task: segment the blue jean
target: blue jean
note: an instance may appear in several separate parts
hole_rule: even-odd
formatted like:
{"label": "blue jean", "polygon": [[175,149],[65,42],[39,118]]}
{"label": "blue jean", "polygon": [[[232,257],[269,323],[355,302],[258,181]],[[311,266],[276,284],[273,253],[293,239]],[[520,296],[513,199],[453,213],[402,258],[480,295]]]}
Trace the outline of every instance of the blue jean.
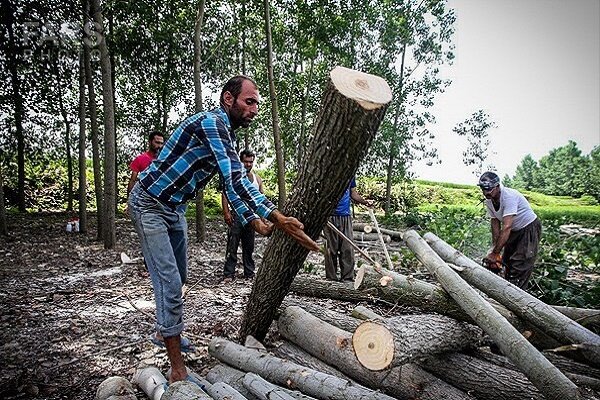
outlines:
{"label": "blue jean", "polygon": [[156,307],[156,330],[164,337],[171,337],[181,334],[184,328],[183,315],[182,285],[187,281],[187,225],[185,217],[185,206],[173,208],[162,203],[150,195],[137,183],[131,191],[128,201],[130,215],[133,221],[141,243],[143,256],[146,261],[154,292]]}

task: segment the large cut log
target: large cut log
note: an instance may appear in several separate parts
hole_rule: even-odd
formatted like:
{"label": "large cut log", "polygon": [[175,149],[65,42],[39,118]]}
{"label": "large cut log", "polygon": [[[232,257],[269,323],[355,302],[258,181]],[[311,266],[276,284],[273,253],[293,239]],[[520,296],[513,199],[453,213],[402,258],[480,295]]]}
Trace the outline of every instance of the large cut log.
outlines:
{"label": "large cut log", "polygon": [[353,225],[353,231],[368,233],[370,233],[373,231],[373,227],[367,223],[360,223],[354,222]]}
{"label": "large cut log", "polygon": [[437,255],[415,231],[410,230],[404,233],[404,240],[417,257],[436,278],[444,288],[454,299],[496,343],[502,351],[548,399],[554,400],[575,399],[580,399],[580,393],[576,385],[572,382],[540,353],[486,301]]}
{"label": "large cut log", "polygon": [[316,398],[334,400],[368,400],[372,399],[393,400],[392,398],[383,394],[321,372],[310,369],[253,349],[249,349],[221,338],[213,338],[209,345],[209,353],[217,359],[243,371],[255,373],[273,383],[286,387],[298,389],[302,392]]}
{"label": "large cut log", "polygon": [[427,233],[424,238],[435,252],[444,260],[455,264],[461,267],[460,276],[472,285],[504,305],[517,315],[533,324],[563,344],[577,344],[583,347],[582,356],[593,365],[600,366],[600,337],[553,308],[506,280],[484,268],[452,247],[432,233]]}
{"label": "large cut log", "polygon": [[236,390],[243,396],[249,400],[260,400],[255,396],[243,385],[243,381],[245,374],[245,372],[239,370],[231,367],[225,364],[217,364],[207,373],[206,378],[213,386],[219,383],[225,383]]}
{"label": "large cut log", "polygon": [[[356,241],[360,242],[371,241],[379,241],[380,239],[379,235],[376,233],[374,233],[354,232],[353,235],[353,240]],[[383,235],[382,234],[381,239],[384,243],[390,243],[392,238],[388,235]]]}
{"label": "large cut log", "polygon": [[[447,353],[419,361],[419,365],[443,380],[473,395],[478,399],[497,400],[545,399],[540,392],[526,377],[523,373],[502,367],[477,358],[458,353]],[[566,397],[562,400],[571,399],[575,397]]]}
{"label": "large cut log", "polygon": [[[323,321],[298,307],[289,307],[279,316],[278,327],[281,335],[314,356],[335,367],[356,381],[372,388],[378,388],[395,397],[403,399],[408,399],[417,397],[423,399],[436,399],[443,398],[464,399],[469,398],[465,394],[451,387],[440,382],[433,382],[435,379],[419,371],[417,367],[397,368],[392,368],[386,371],[374,371],[366,368],[358,362],[352,344],[352,334]],[[336,322],[342,318],[335,318]]]}
{"label": "large cut log", "polygon": [[361,323],[352,336],[352,345],[357,358],[362,365],[371,370],[378,371],[393,366],[399,366],[419,358],[449,351],[459,351],[475,347],[481,339],[481,330],[475,326],[440,315],[422,314],[393,317],[383,321],[368,321]]}
{"label": "large cut log", "polygon": [[332,325],[349,332],[353,332],[363,321],[357,319],[351,316],[325,308],[317,304],[295,300],[288,297],[281,304],[279,316],[289,307],[294,306],[300,307],[314,316]]}
{"label": "large cut log", "polygon": [[[478,358],[502,367],[507,369],[518,370],[516,366],[506,357],[486,351],[481,351],[481,350],[474,353],[473,355]],[[564,374],[573,382],[578,386],[582,387],[583,386],[598,391],[600,388],[600,380],[583,374],[573,373],[565,370],[559,367]]]}
{"label": "large cut log", "polygon": [[129,381],[125,378],[118,376],[106,378],[98,387],[96,393],[95,400],[116,400],[114,399],[123,400],[137,400],[134,389]]}
{"label": "large cut log", "polygon": [[369,288],[362,290],[355,290],[351,282],[338,282],[313,278],[301,275],[295,277],[289,290],[299,295],[321,298],[335,299],[345,301],[360,302],[364,301],[369,302],[376,302],[378,299],[377,294],[377,290],[373,288]]}
{"label": "large cut log", "polygon": [[246,373],[243,382],[245,387],[252,393],[260,399],[263,400],[294,400],[294,398],[283,391],[278,389],[278,387],[265,380],[259,376],[255,374],[251,373]]}
{"label": "large cut log", "polygon": [[353,380],[335,368],[316,357],[308,353],[297,345],[287,341],[283,341],[280,345],[273,349],[272,348],[272,353],[279,358],[290,361],[303,366],[340,378],[340,379],[352,381]]}
{"label": "large cut log", "polygon": [[[308,157],[301,165],[293,190],[284,208],[284,214],[296,217],[304,224],[305,232],[315,240],[319,235],[366,153],[384,116],[388,104],[392,98],[392,93],[387,83],[379,77],[337,67],[331,73],[313,129],[313,138],[306,153]],[[308,251],[289,236],[277,229],[273,234],[265,250],[262,263],[254,282],[240,331],[241,338],[251,335],[260,340],[264,339],[278,307],[288,292],[294,278],[304,263]]]}
{"label": "large cut log", "polygon": [[240,393],[235,389],[226,383],[224,382],[216,382],[206,388],[208,394],[215,400],[247,400],[247,398]]}
{"label": "large cut log", "polygon": [[594,309],[579,308],[575,307],[559,306],[551,306],[573,320],[586,327],[598,329],[600,326],[600,310]]}
{"label": "large cut log", "polygon": [[142,365],[136,370],[133,378],[133,382],[138,385],[147,396],[152,400],[160,400],[162,396],[165,392],[164,385],[167,381],[163,374],[155,367],[149,367]]}
{"label": "large cut log", "polygon": [[[363,291],[375,288],[378,292],[377,297],[387,302],[417,307],[426,312],[434,312],[468,322],[473,322],[472,318],[441,288],[433,284],[381,268],[374,268],[363,264],[357,273],[354,286]],[[536,346],[540,348],[552,348],[558,346],[557,342],[530,324],[526,323],[501,304],[490,298],[490,304],[512,325],[523,334]]]}
{"label": "large cut log", "polygon": [[595,378],[600,380],[600,369],[591,367],[586,364],[580,363],[569,358],[556,354],[551,351],[543,351],[544,356],[548,359],[561,370],[576,374],[584,375]]}

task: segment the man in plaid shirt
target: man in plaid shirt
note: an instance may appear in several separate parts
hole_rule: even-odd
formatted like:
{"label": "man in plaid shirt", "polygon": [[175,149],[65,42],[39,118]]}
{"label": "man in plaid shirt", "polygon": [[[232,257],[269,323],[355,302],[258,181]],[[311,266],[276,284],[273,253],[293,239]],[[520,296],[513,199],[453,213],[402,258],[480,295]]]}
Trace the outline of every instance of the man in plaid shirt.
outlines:
{"label": "man in plaid shirt", "polygon": [[[172,370],[170,382],[189,379],[181,352],[192,349],[189,341],[181,336],[184,327],[182,289],[187,277],[187,226],[184,214],[187,201],[194,198],[216,173],[220,173],[224,186],[224,192],[230,204],[244,225],[250,224],[254,230],[263,235],[270,235],[274,227],[280,228],[308,249],[318,251],[318,245],[304,233],[302,224],[295,218],[285,216],[262,194],[250,182],[236,152],[234,131],[241,127],[247,127],[258,112],[259,95],[256,83],[246,76],[237,76],[230,79],[223,88],[220,99],[221,108],[211,111],[198,113],[184,120],[170,136],[159,156],[146,170],[139,174],[139,179],[130,194],[128,202],[130,214],[140,238],[143,254],[147,263],[153,286],[156,304],[156,335],[154,339],[164,341]],[[273,224],[263,222],[261,218],[268,220]]]}

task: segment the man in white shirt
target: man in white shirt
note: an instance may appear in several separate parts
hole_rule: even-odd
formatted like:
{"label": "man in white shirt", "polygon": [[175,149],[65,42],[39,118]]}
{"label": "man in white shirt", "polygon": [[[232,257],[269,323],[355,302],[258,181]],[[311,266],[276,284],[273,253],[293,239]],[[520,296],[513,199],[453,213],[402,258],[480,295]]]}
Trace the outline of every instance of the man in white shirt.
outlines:
{"label": "man in white shirt", "polygon": [[493,248],[486,257],[487,262],[492,266],[500,262],[506,266],[506,280],[525,290],[532,272],[537,255],[541,234],[541,224],[525,197],[516,190],[502,186],[498,175],[492,172],[485,172],[480,178],[478,184],[486,198],[485,203],[488,215],[491,219],[492,242]]}

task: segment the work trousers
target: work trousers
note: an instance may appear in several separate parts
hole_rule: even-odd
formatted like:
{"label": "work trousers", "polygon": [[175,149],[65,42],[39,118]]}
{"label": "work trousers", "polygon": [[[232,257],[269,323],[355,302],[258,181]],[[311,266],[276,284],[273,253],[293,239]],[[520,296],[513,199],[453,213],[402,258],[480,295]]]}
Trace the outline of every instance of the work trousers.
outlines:
{"label": "work trousers", "polygon": [[181,334],[184,328],[183,313],[182,285],[187,281],[187,225],[185,217],[185,206],[173,207],[164,204],[149,194],[137,183],[132,190],[128,199],[129,211],[141,243],[143,255],[147,265],[153,288],[156,306],[156,330],[164,337],[171,337]]}
{"label": "work trousers", "polygon": [[506,266],[506,280],[523,289],[525,289],[531,276],[538,253],[542,227],[538,218],[520,230],[511,232],[505,245],[502,258],[503,262]]}
{"label": "work trousers", "polygon": [[241,239],[242,251],[242,259],[244,271],[244,275],[247,279],[253,277],[255,272],[255,263],[253,259],[253,255],[255,239],[255,230],[249,225],[244,227],[236,215],[232,224],[228,230],[228,240],[226,254],[226,259],[224,267],[224,277],[234,277],[238,258],[237,257],[237,251]]}
{"label": "work trousers", "polygon": [[[327,226],[324,229],[324,235],[326,240],[325,263],[326,279],[334,280],[338,280],[337,272],[339,265],[340,275],[339,280],[346,281],[354,280],[354,250],[352,246],[337,233]],[[328,220],[348,238],[352,240],[353,235],[352,228],[352,216],[331,216]]]}

